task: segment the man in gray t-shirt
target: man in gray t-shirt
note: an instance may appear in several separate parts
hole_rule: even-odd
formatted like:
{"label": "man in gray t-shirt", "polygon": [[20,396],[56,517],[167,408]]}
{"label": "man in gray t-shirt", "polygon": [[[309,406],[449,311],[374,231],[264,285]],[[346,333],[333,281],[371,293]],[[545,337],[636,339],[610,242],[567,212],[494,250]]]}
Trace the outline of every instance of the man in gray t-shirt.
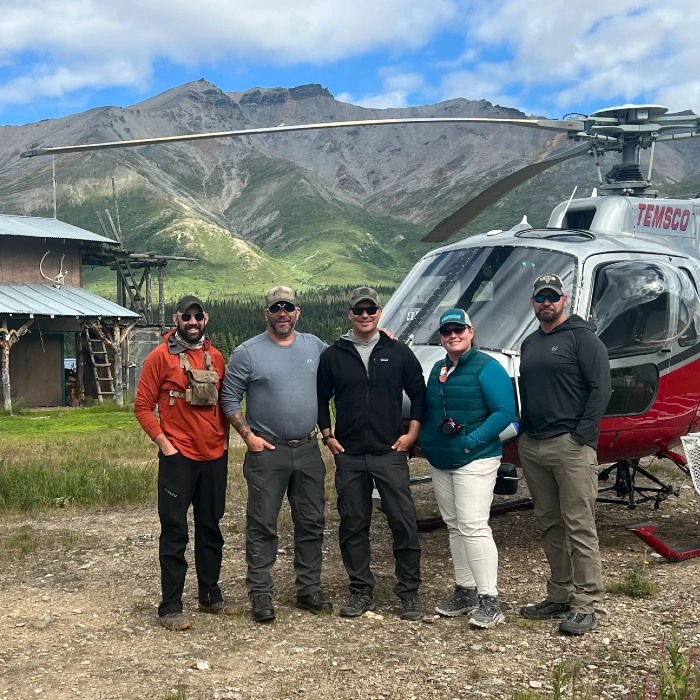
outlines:
{"label": "man in gray t-shirt", "polygon": [[[316,376],[320,356],[327,346],[312,334],[298,333],[294,329],[301,312],[292,289],[278,285],[267,293],[265,315],[268,327],[267,331],[246,341],[236,348],[230,360],[221,393],[221,406],[228,419],[244,440],[248,448],[243,469],[248,485],[246,536],[247,585],[251,599],[253,618],[258,622],[274,621],[275,613],[272,602],[273,584],[270,572],[275,562],[278,544],[277,521],[284,495],[288,496],[295,528],[294,534],[296,585],[296,607],[316,613],[333,609],[330,601],[324,600],[320,591],[325,499],[324,495],[325,465],[321,456],[316,430],[317,410]],[[246,395],[245,418],[240,404]]]}

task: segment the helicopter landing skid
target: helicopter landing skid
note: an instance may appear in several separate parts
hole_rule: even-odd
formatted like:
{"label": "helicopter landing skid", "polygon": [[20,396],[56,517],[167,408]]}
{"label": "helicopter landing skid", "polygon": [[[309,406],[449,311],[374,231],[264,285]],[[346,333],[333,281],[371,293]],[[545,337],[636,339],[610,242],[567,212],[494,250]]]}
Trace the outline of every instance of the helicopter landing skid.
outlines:
{"label": "helicopter landing skid", "polygon": [[[680,488],[663,482],[646,468],[640,466],[639,459],[620,461],[602,470],[598,476],[599,482],[605,482],[609,480],[611,473],[615,473],[615,485],[599,488],[598,503],[624,504],[630,509],[634,509],[640,504],[652,501],[655,509],[659,508],[660,504],[670,496],[680,496]],[[650,486],[637,483],[636,478],[639,474],[654,485]],[[604,494],[614,492],[617,498],[608,498]]]}
{"label": "helicopter landing skid", "polygon": [[683,549],[675,550],[660,540],[654,533],[657,527],[657,523],[642,523],[628,526],[627,529],[635,535],[654,551],[672,563],[695,557],[700,556],[700,543],[691,546]]}

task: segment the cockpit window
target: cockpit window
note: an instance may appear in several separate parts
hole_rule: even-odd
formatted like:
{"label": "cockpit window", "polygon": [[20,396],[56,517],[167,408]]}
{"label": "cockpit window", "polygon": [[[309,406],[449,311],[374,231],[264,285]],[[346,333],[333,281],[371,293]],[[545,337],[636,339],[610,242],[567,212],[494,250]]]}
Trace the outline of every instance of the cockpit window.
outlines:
{"label": "cockpit window", "polygon": [[592,318],[596,324],[598,335],[605,344],[611,357],[616,357],[652,351],[681,339],[688,330],[700,310],[700,300],[688,276],[677,268],[665,262],[627,261],[603,266],[596,274],[592,305]]}
{"label": "cockpit window", "polygon": [[382,325],[402,340],[412,339],[415,344],[439,345],[438,324],[440,315],[447,309],[453,307],[466,309],[472,321],[478,346],[491,349],[519,349],[523,339],[537,328],[537,322],[530,303],[533,282],[538,276],[549,273],[559,275],[563,280],[571,299],[575,270],[575,257],[566,254],[542,249],[517,246],[502,246],[490,248],[471,248],[446,251],[424,259],[407,277],[387,304],[382,317]]}

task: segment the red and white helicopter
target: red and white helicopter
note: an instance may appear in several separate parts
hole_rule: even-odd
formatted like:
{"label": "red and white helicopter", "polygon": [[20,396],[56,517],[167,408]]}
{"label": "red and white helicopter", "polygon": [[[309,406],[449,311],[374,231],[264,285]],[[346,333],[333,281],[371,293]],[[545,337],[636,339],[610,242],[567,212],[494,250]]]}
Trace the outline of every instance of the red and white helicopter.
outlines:
{"label": "red and white helicopter", "polygon": [[[640,464],[642,458],[654,456],[670,459],[692,477],[700,494],[700,460],[691,463],[675,448],[683,438],[700,429],[700,199],[661,199],[650,183],[655,143],[700,136],[700,116],[667,114],[667,108],[655,105],[624,105],[565,120],[533,119],[449,118],[393,119],[294,125],[39,149],[22,153],[23,157],[291,131],[438,122],[506,124],[566,133],[574,148],[529,165],[494,184],[437,225],[422,241],[444,243],[495,201],[534,176],[570,158],[592,153],[595,157],[600,187],[591,197],[562,202],[553,210],[546,228],[531,228],[525,220],[510,229],[489,231],[431,251],[415,265],[385,307],[381,323],[412,348],[427,372],[444,353],[438,339],[438,318],[446,307],[463,307],[474,321],[480,348],[496,357],[509,371],[518,397],[519,345],[536,327],[528,293],[536,276],[555,272],[566,282],[571,312],[594,321],[610,356],[613,394],[601,426],[598,455],[602,465],[600,501],[634,506],[651,501],[656,509],[665,498],[680,493]],[[653,535],[655,525],[646,522],[629,528],[655,550],[672,561],[700,555],[700,545],[674,551]],[[622,159],[603,177],[599,163],[600,154],[618,152]],[[504,460],[518,463],[513,435],[504,435]],[[528,498],[496,506],[496,512],[529,506]],[[640,151],[652,149],[647,176],[640,167]]]}

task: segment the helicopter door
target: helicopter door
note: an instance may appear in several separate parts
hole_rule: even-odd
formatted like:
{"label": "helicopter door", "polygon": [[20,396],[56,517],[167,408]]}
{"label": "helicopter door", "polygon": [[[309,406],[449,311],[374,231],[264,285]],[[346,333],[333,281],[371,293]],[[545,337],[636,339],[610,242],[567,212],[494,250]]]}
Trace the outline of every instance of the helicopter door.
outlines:
{"label": "helicopter door", "polygon": [[[648,427],[664,443],[673,439],[679,425],[688,419],[677,402],[688,390],[677,385],[673,373],[682,343],[689,342],[694,348],[695,342],[691,340],[700,308],[700,300],[688,272],[665,260],[623,260],[614,262],[599,264],[594,268],[590,319],[596,324],[597,333],[606,346],[610,360],[613,393],[605,414],[610,420],[601,424],[601,439],[617,441],[623,432],[634,428],[638,441],[643,442],[644,438],[635,431]],[[636,418],[633,424],[623,418],[632,416]]]}

